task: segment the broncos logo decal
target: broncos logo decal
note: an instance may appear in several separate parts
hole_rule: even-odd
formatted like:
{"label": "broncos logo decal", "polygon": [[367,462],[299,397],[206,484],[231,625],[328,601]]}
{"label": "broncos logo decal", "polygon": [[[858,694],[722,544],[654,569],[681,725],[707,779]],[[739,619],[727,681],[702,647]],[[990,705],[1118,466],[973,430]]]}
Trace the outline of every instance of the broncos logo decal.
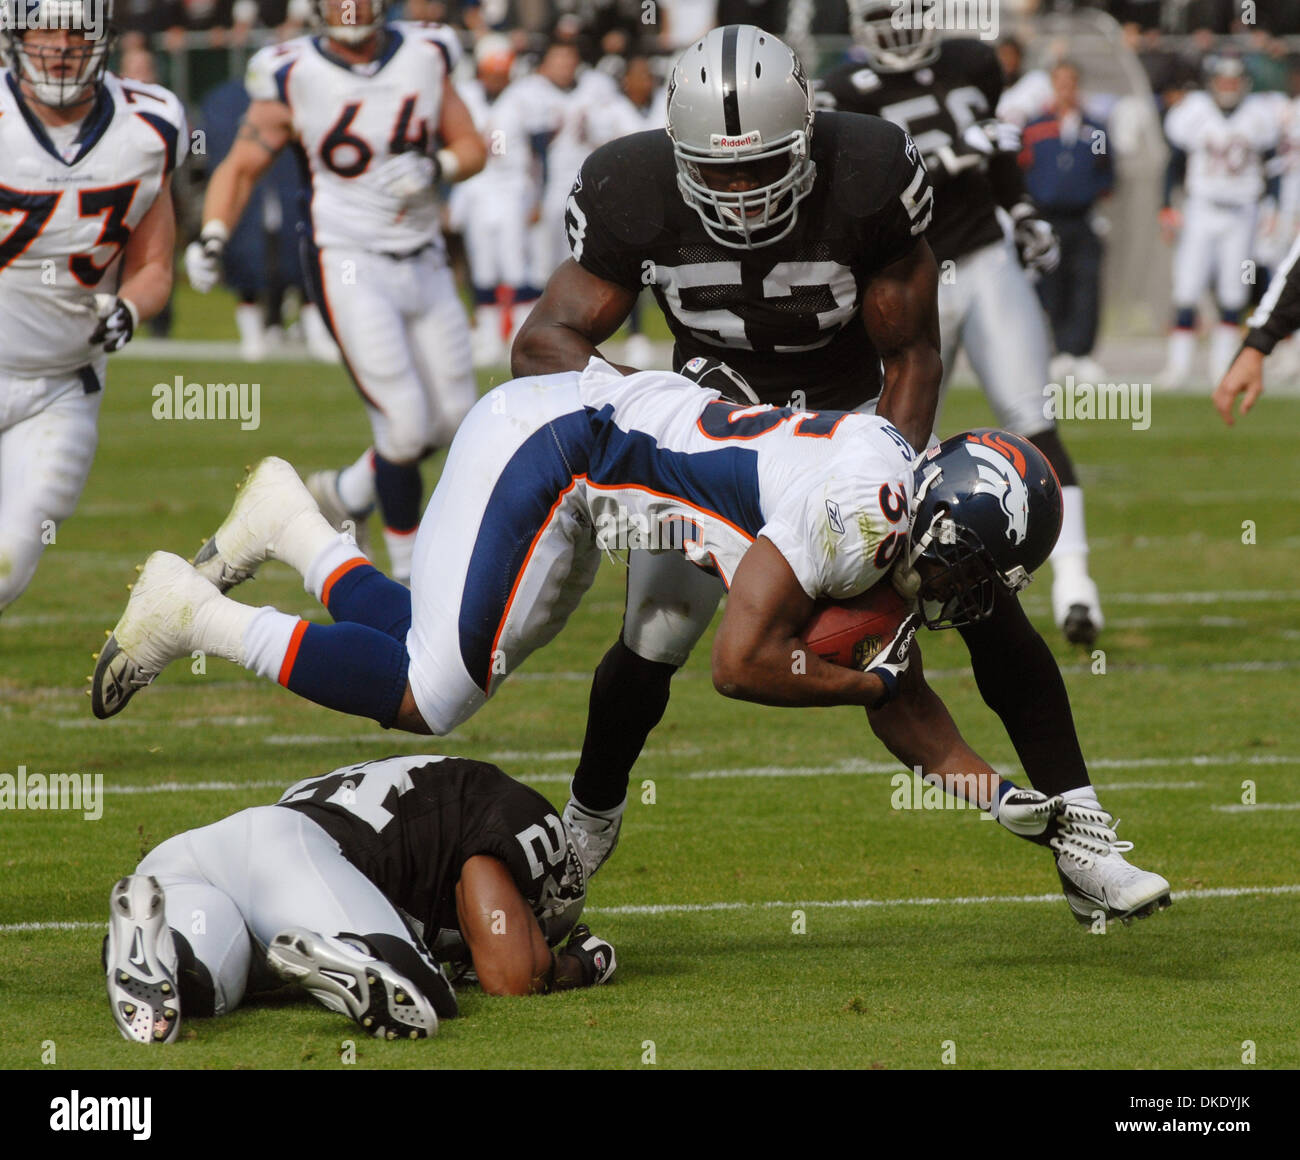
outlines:
{"label": "broncos logo decal", "polygon": [[992,434],[980,439],[972,437],[966,449],[977,462],[978,482],[971,488],[972,494],[989,494],[996,497],[1007,520],[1006,535],[1013,544],[1019,545],[1025,541],[1027,534],[1029,495],[1024,473],[1026,465],[1023,454],[1018,449]]}

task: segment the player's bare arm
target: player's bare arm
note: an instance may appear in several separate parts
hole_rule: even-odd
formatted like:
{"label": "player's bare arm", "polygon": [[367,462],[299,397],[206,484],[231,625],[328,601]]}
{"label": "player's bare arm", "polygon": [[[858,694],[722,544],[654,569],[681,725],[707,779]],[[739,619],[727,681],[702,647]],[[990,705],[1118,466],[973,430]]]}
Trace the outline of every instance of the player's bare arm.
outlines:
{"label": "player's bare arm", "polygon": [[175,220],[169,179],[151,207],[134,231],[124,247],[118,298],[134,306],[140,320],[148,320],[164,309],[172,292],[175,234]]}
{"label": "player's bare arm", "polygon": [[270,168],[279,152],[292,140],[294,133],[291,110],[280,101],[254,101],[250,105],[238,131],[234,145],[213,173],[205,195],[203,210],[203,224],[219,221],[230,231],[238,224],[256,183]]}
{"label": "player's bare arm", "polygon": [[566,259],[551,276],[542,296],[519,331],[511,351],[512,373],[516,376],[539,375],[583,368],[592,356],[601,357],[598,345],[610,337],[627,318],[636,300],[636,293],[594,275],[572,259]]}
{"label": "player's bare arm", "polygon": [[775,706],[874,705],[889,695],[885,682],[876,675],[825,662],[809,650],[798,635],[813,613],[814,601],[806,594],[785,558],[772,542],[760,535],[739,563],[731,587],[724,616],[713,643],[712,668],[714,687],[725,696]]}
{"label": "player's bare arm", "polygon": [[937,295],[938,268],[928,244],[923,238],[906,256],[882,270],[863,291],[862,316],[866,329],[882,360],[885,375],[876,412],[895,425],[916,449],[924,448],[933,428],[942,373]]}
{"label": "player's bare arm", "polygon": [[446,181],[462,181],[482,171],[487,161],[486,147],[474,124],[471,113],[449,79],[444,79],[438,136],[446,145],[435,154],[440,174]]}
{"label": "player's bare arm", "polygon": [[[482,989],[490,995],[526,995],[578,988],[605,981],[612,973],[612,947],[607,960],[593,972],[574,949],[574,941],[552,953],[537,920],[503,861],[489,855],[477,855],[465,861],[456,888],[458,921]],[[586,941],[586,928],[575,927],[574,938],[580,944]]]}

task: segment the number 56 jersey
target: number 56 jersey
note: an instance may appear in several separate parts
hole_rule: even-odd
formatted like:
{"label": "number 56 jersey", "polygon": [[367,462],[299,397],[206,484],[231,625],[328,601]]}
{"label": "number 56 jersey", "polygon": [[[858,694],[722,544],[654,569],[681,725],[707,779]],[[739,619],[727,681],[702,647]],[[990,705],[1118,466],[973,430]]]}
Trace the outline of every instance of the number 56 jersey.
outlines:
{"label": "number 56 jersey", "polygon": [[288,106],[311,183],[310,217],[316,245],[404,255],[440,241],[432,143],[441,117],[444,82],[459,58],[459,43],[448,29],[401,22],[387,27],[385,44],[376,60],[366,65],[350,65],[332,54],[323,37],[301,37],[262,50],[249,61],[245,83],[252,101],[278,101]]}
{"label": "number 56 jersey", "polygon": [[93,295],[117,291],[123,250],[182,159],[188,143],[185,116],[179,100],[165,88],[107,76],[75,140],[62,151],[27,104],[12,74],[0,71],[0,289],[0,370],[20,378],[64,378],[91,365],[102,371],[104,354],[88,342],[97,322]]}

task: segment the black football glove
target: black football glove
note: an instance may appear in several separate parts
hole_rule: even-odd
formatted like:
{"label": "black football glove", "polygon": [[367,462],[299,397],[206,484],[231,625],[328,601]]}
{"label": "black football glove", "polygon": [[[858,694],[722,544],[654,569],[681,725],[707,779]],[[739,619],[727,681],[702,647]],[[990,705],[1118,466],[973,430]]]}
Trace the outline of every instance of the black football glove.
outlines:
{"label": "black football glove", "polygon": [[1059,242],[1051,225],[1037,216],[1037,209],[1028,202],[1020,202],[1009,211],[1013,222],[1013,238],[1021,263],[1027,270],[1037,273],[1049,273],[1057,268],[1060,260]]}
{"label": "black football glove", "polygon": [[691,358],[682,368],[680,374],[703,387],[717,390],[728,401],[744,405],[759,405],[761,401],[745,379],[736,371],[720,360],[702,357]]}
{"label": "black football glove", "polygon": [[109,294],[95,294],[95,303],[99,322],[90,339],[91,344],[102,343],[106,353],[112,353],[121,349],[130,341],[138,324],[138,312],[133,303]]}
{"label": "black football glove", "polygon": [[603,984],[613,976],[616,968],[615,952],[612,944],[594,935],[586,924],[582,923],[576,926],[561,953],[571,956],[579,962],[582,972],[582,986],[591,986]]}
{"label": "black football glove", "polygon": [[901,678],[910,664],[910,654],[915,635],[922,622],[921,614],[918,610],[906,617],[893,637],[867,665],[863,671],[877,676],[885,685],[885,695],[872,708],[881,708],[897,696]]}

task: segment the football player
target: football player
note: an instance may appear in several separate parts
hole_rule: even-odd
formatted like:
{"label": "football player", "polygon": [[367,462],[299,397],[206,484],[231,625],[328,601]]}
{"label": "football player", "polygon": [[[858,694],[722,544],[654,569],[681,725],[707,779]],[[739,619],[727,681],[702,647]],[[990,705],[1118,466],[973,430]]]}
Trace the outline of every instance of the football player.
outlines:
{"label": "football player", "polygon": [[1259,306],[1247,320],[1248,332],[1240,350],[1213,393],[1213,403],[1227,425],[1234,425],[1234,402],[1240,397],[1240,414],[1244,416],[1255,404],[1263,392],[1263,362],[1279,343],[1300,329],[1300,276],[1296,272],[1300,257],[1300,237],[1297,238],[1274,276]]}
{"label": "football player", "polygon": [[[1044,390],[1050,378],[1050,339],[1043,313],[1025,271],[1054,269],[1059,259],[1055,236],[1028,199],[1017,159],[1018,133],[994,117],[1004,84],[996,51],[990,44],[973,38],[938,39],[934,28],[894,27],[899,7],[890,0],[849,0],[850,25],[867,64],[847,63],[825,78],[822,98],[829,107],[884,117],[911,133],[925,159],[935,190],[934,216],[926,237],[942,270],[938,292],[944,374],[940,403],[960,351],[964,349],[1001,425],[1031,439],[1051,461],[1065,489],[1065,523],[1053,558],[1052,606],[1055,620],[1069,642],[1091,646],[1104,623],[1097,588],[1088,571],[1083,491],[1054,421],[1046,414]],[[998,210],[1005,208],[1014,226],[1014,246],[1006,241]]]}
{"label": "football player", "polygon": [[129,342],[139,324],[162,311],[171,292],[174,236],[170,180],[188,145],[184,111],[174,94],[155,85],[122,80],[106,70],[114,34],[112,5],[93,0],[7,0],[0,9],[0,155],[5,159],[0,170],[0,611],[15,601],[31,582],[44,546],[55,541],[56,527],[73,512],[90,470],[97,443],[97,418],[106,378],[107,356]]}
{"label": "football player", "polygon": [[[649,281],[676,340],[673,365],[738,399],[823,408],[877,410],[919,449],[931,439],[941,377],[936,263],[923,236],[935,197],[915,145],[902,129],[888,121],[846,113],[813,112],[798,59],[776,38],[748,26],[717,29],[681,58],[669,89],[669,134],[641,133],[602,147],[586,163],[569,202],[572,259],[559,268],[511,351],[516,375],[581,368],[621,323],[644,282]],[[583,749],[564,819],[595,847],[611,850],[617,837],[631,766],[668,705],[671,681],[709,625],[723,590],[718,582],[669,553],[630,552],[624,629],[595,672]],[[1035,788],[1099,812],[1057,663],[1011,591],[998,587],[990,617],[960,626],[981,694],[1002,721]],[[1108,856],[1097,863],[1110,891],[1146,898],[1168,890],[1163,879]],[[896,752],[892,729],[909,730],[905,713],[887,707],[872,716],[873,729]],[[1022,286],[1030,311],[1041,310],[1030,287]],[[736,368],[743,378],[715,364],[720,358]]]}
{"label": "football player", "polygon": [[[1278,108],[1272,100],[1248,92],[1249,77],[1239,57],[1222,55],[1207,62],[1209,92],[1191,91],[1165,115],[1165,133],[1173,149],[1160,223],[1167,239],[1177,236],[1173,270],[1173,328],[1169,335],[1166,367],[1159,373],[1161,382],[1173,388],[1187,385],[1195,353],[1198,300],[1212,285],[1220,313],[1211,341],[1210,370],[1213,381],[1223,377],[1239,344],[1241,315],[1249,300],[1251,282],[1247,275],[1261,199],[1266,191],[1276,198],[1279,177],[1265,178],[1264,163],[1279,144],[1282,129]],[[1186,197],[1181,213],[1169,204],[1179,171],[1185,167]]]}
{"label": "football player", "polygon": [[[150,556],[96,665],[91,692],[95,715],[111,717],[172,661],[196,650],[233,661],[319,704],[419,733],[446,734],[481,708],[510,673],[559,633],[595,576],[602,550],[639,540],[726,586],[731,594],[713,648],[713,683],[725,695],[771,706],[860,705],[902,763],[946,784],[957,772],[981,777],[980,800],[997,818],[1010,793],[1013,819],[1028,811],[1039,835],[1061,806],[1068,810],[1052,842],[1073,912],[1090,922],[1096,909],[1121,918],[1168,902],[1168,884],[1125,863],[1104,814],[1009,786],[970,748],[910,657],[917,623],[938,627],[982,621],[1047,558],[1060,527],[1060,490],[1049,464],[1031,443],[1005,432],[975,432],[935,446],[920,462],[898,429],[874,414],[737,406],[684,377],[660,371],[623,375],[595,358],[584,371],[517,380],[489,392],[466,417],[421,525],[410,591],[385,577],[325,520],[293,469],[283,459],[264,459],[246,480],[229,515],[192,565],[161,551]],[[852,598],[893,574],[901,559],[900,585],[921,604],[863,671],[823,662],[799,637],[819,598]],[[271,557],[292,565],[337,623],[326,626],[224,596]],[[613,848],[580,825],[567,827],[590,875]],[[629,770],[644,736],[623,740]],[[879,715],[897,702],[886,729]]]}
{"label": "football player", "polygon": [[300,984],[321,1003],[381,1038],[424,1038],[458,1011],[457,999],[438,963],[449,962],[474,971],[485,993],[522,996],[605,983],[617,967],[613,947],[576,923],[585,901],[582,865],[547,799],[490,764],[450,756],[403,755],[351,765],[292,785],[275,805],[249,808],[210,825],[177,834],[152,850],[112,891],[104,958],[111,1010],[123,1037],[140,1042],[173,1042],[183,1016],[217,1016],[236,1010],[247,992],[281,980]]}
{"label": "football player", "polygon": [[449,440],[476,397],[467,318],[447,263],[438,221],[437,183],[466,179],[483,168],[485,148],[450,78],[460,49],[453,33],[438,26],[384,22],[385,0],[315,0],[320,35],[302,37],[260,50],[249,63],[246,81],[251,103],[232,150],[212,174],[205,198],[201,236],[186,252],[187,271],[194,288],[207,292],[219,281],[222,249],[247,204],[250,191],[283,147],[293,144],[310,175],[310,219],[314,251],[304,263],[313,294],[331,327],[369,415],[374,447],[344,471],[315,476],[311,484],[334,520],[361,526],[377,495],[394,576],[408,577],[422,495],[419,461]]}

